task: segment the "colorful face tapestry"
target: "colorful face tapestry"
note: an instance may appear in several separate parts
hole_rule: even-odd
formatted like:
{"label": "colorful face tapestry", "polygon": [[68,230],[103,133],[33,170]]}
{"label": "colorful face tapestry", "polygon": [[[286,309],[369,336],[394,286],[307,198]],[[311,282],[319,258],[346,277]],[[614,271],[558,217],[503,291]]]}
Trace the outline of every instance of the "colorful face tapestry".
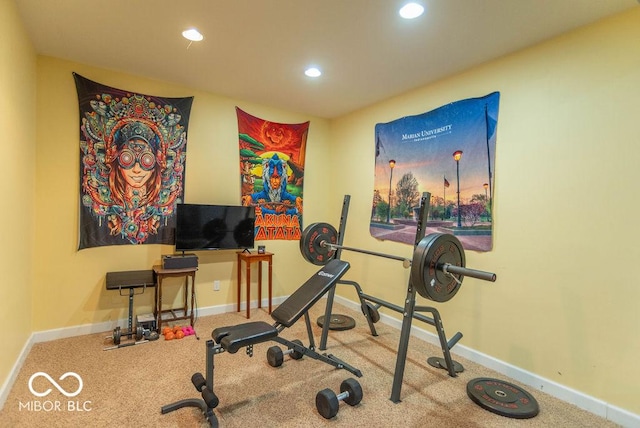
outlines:
{"label": "colorful face tapestry", "polygon": [[370,227],[372,237],[414,245],[419,217],[421,196],[425,191],[431,194],[429,215],[425,233],[453,233],[461,242],[465,250],[490,251],[492,246],[493,173],[499,100],[499,91],[483,97],[458,101],[423,114],[402,118],[385,124],[377,124],[375,128],[376,148],[375,181]]}
{"label": "colorful face tapestry", "polygon": [[101,246],[137,244],[173,244],[175,225],[174,211],[176,203],[182,200],[189,115],[193,98],[162,98],[129,92],[101,85],[74,73],[80,112],[80,216],[79,249]]}
{"label": "colorful face tapestry", "polygon": [[256,211],[256,240],[299,240],[301,235],[303,204],[303,185],[305,153],[309,122],[298,124],[283,124],[268,121],[254,117],[236,107],[239,133],[240,170],[242,203],[246,206],[254,206]]}

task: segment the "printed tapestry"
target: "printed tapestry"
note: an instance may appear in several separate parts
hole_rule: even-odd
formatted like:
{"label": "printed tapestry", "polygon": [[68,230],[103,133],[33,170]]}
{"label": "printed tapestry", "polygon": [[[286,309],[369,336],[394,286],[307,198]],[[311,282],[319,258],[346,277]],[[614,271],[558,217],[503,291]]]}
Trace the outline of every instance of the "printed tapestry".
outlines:
{"label": "printed tapestry", "polygon": [[193,98],[164,98],[131,92],[109,87],[92,81],[74,73],[80,112],[80,185],[79,249],[102,246],[141,244],[175,244],[175,205],[183,200],[188,121]]}
{"label": "printed tapestry", "polygon": [[301,235],[303,207],[303,188],[305,153],[309,122],[297,124],[284,124],[269,121],[255,117],[236,107],[239,135],[241,194],[243,205],[256,207],[256,240],[299,240]]}
{"label": "printed tapestry", "polygon": [[376,156],[374,194],[371,213],[370,232],[376,238],[414,244],[422,192],[431,193],[429,218],[425,229],[426,233],[452,233],[459,239],[466,250],[489,251],[492,247],[493,173],[499,100],[499,91],[483,97],[461,100],[419,115],[400,118],[388,123],[377,124],[375,128],[375,144]]}

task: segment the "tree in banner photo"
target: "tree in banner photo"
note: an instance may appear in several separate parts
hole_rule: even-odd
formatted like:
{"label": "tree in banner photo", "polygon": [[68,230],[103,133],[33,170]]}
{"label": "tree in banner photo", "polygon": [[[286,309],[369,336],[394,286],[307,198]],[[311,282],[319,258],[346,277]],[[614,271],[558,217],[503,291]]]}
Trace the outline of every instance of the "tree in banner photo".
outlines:
{"label": "tree in banner photo", "polygon": [[420,203],[422,193],[429,192],[431,197],[426,233],[449,233],[458,237],[464,248],[469,250],[490,251],[492,247],[492,211],[497,120],[500,94],[495,92],[480,98],[472,98],[451,103],[420,115],[404,117],[388,123],[377,124],[375,128],[375,144],[376,156],[374,193],[371,212],[370,233],[374,238],[414,244]]}
{"label": "tree in banner photo", "polygon": [[301,235],[303,207],[303,188],[305,153],[309,122],[297,124],[285,124],[268,121],[253,116],[236,107],[239,135],[240,173],[242,205],[254,206],[256,215],[256,240],[299,240]]}
{"label": "tree in banner photo", "polygon": [[80,220],[79,249],[111,245],[152,244],[174,244],[175,204],[183,200],[188,123],[193,97],[181,98],[163,98],[124,91],[99,84],[74,73],[80,112]]}

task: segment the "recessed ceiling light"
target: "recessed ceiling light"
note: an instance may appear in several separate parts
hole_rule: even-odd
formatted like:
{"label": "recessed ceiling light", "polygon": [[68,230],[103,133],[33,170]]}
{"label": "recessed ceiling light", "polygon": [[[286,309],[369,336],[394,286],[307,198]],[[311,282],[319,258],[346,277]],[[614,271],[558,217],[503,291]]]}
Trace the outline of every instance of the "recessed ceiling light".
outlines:
{"label": "recessed ceiling light", "polygon": [[189,29],[182,32],[183,37],[191,41],[199,41],[203,40],[203,36],[197,29],[193,28]]}
{"label": "recessed ceiling light", "polygon": [[408,3],[399,10],[399,13],[402,18],[409,19],[413,19],[418,17],[423,14],[424,10],[423,6],[417,3],[412,2]]}
{"label": "recessed ceiling light", "polygon": [[305,75],[307,75],[309,77],[318,77],[322,74],[320,70],[318,68],[314,67],[311,67],[306,70],[305,71]]}

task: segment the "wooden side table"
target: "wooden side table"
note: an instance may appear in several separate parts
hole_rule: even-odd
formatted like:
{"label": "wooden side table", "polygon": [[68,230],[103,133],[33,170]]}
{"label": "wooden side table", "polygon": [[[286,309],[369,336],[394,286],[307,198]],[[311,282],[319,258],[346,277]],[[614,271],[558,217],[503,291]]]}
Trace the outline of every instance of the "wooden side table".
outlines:
{"label": "wooden side table", "polygon": [[246,267],[246,299],[247,303],[246,308],[248,320],[250,317],[250,312],[251,264],[258,261],[258,308],[261,308],[262,298],[262,262],[268,262],[268,303],[269,315],[272,311],[272,259],[273,253],[266,252],[261,254],[256,252],[254,254],[244,251],[237,253],[238,264],[237,273],[237,311],[240,312],[241,308],[241,295],[242,263],[244,260]]}
{"label": "wooden side table", "polygon": [[[157,282],[156,293],[157,298],[155,315],[156,317],[156,327],[160,333],[161,329],[161,323],[189,319],[192,327],[194,322],[195,286],[195,275],[197,267],[174,269],[164,269],[159,264],[153,267]],[[167,277],[185,277],[184,290],[184,304],[181,308],[162,309],[162,280]],[[189,307],[189,276],[191,279],[190,305]],[[183,311],[181,315],[175,314],[177,310]],[[163,313],[169,315],[163,319]]]}

